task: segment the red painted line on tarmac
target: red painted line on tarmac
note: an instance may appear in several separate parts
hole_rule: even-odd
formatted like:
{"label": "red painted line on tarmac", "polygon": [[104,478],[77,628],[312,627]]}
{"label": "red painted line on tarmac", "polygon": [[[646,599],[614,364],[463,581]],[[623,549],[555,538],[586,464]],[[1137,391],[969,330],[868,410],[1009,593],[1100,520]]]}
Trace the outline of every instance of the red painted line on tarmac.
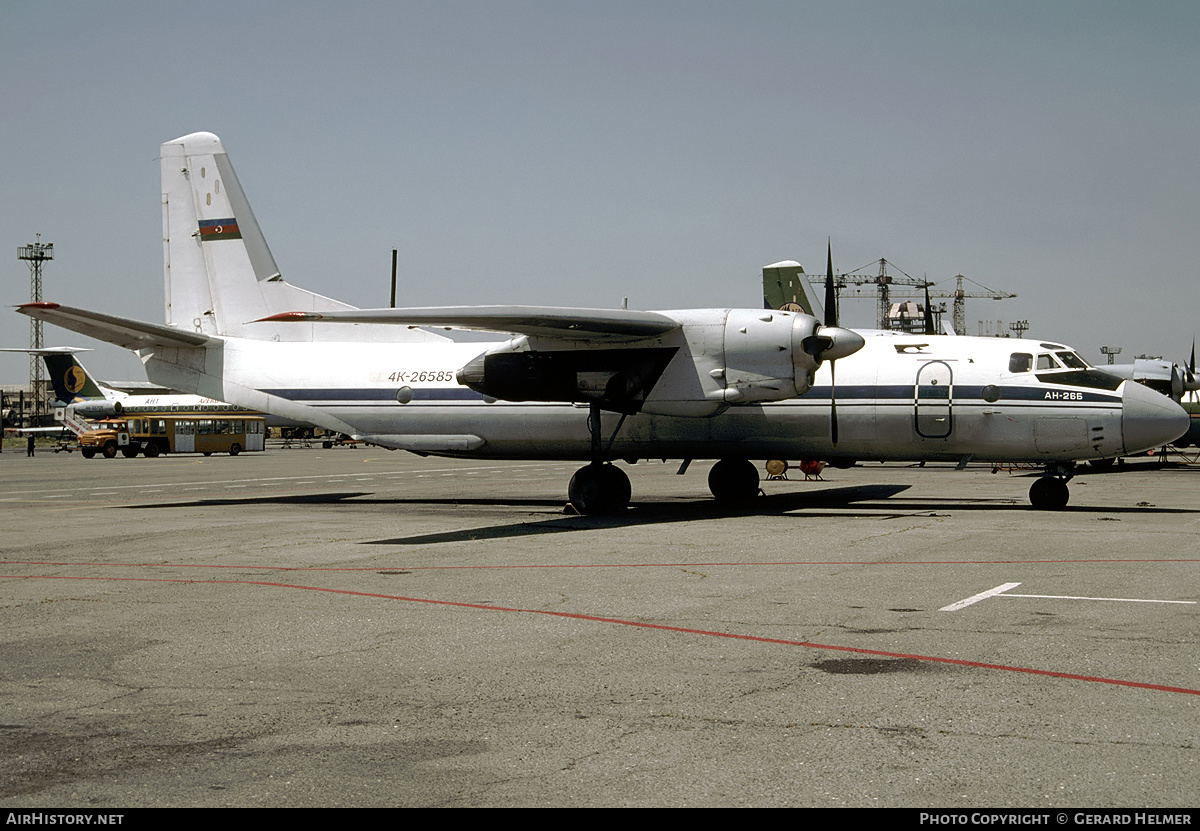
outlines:
{"label": "red painted line on tarmac", "polygon": [[261,581],[196,580],[161,578],[76,577],[49,575],[0,575],[0,579],[32,579],[176,583],[218,585],[248,585],[322,592],[335,594],[490,611],[530,614],[704,636],[893,658],[897,658],[1011,672],[1119,686],[1200,696],[1200,689],[1194,689],[1014,666],[915,654],[883,651],[860,648],[681,627],[583,614],[411,597],[324,587]]}
{"label": "red painted line on tarmac", "polygon": [[346,572],[392,570],[504,570],[529,569],[673,568],[760,566],[874,566],[1056,564],[1074,563],[1091,564],[1118,563],[1200,563],[1200,558],[1121,558],[1079,559],[1025,559],[918,561],[854,561],[846,560],[824,561],[734,561],[650,563],[520,564],[494,565],[431,565],[413,566],[388,564],[354,567],[302,567],[271,565],[202,564],[188,563],[135,563],[0,560],[0,565],[177,568],[184,569],[222,569],[280,571]]}

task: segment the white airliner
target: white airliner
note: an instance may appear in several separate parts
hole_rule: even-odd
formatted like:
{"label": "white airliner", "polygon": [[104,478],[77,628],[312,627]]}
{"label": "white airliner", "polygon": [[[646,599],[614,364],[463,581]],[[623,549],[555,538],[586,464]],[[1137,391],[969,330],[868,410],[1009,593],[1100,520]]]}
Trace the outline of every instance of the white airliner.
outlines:
{"label": "white airliner", "polygon": [[177,410],[193,412],[206,410],[221,411],[250,412],[246,409],[199,395],[177,394],[133,395],[104,385],[91,376],[74,354],[89,350],[73,347],[46,347],[41,348],[5,348],[0,351],[36,354],[42,358],[57,401],[77,415],[89,419],[102,418],[136,412],[159,412]]}
{"label": "white airliner", "polygon": [[[161,145],[167,325],[147,323],[53,303],[25,304],[23,313],[136,351],[155,383],[325,427],[387,447],[450,457],[587,460],[570,482],[568,497],[584,513],[619,510],[630,500],[630,480],[612,460],[716,459],[708,484],[718,499],[739,500],[758,494],[758,472],[749,459],[816,458],[831,460],[998,460],[1040,463],[1048,472],[1029,492],[1035,507],[1065,506],[1074,461],[1130,454],[1169,442],[1188,428],[1187,415],[1177,404],[1142,386],[1097,373],[1068,347],[1057,343],[886,333],[865,337],[801,313],[755,309],[701,309],[655,312],[506,306],[360,310],[284,283],[218,136],[196,132]],[[493,343],[458,343],[420,326],[502,331],[514,337]],[[831,392],[832,364],[837,363],[836,417]]]}
{"label": "white airliner", "polygon": [[[63,405],[63,423],[76,434],[91,427],[74,418],[94,419],[143,413],[181,412],[195,413],[199,412],[261,414],[257,411],[200,395],[163,393],[159,394],[134,395],[102,384],[92,376],[75,356],[79,352],[91,350],[74,347],[45,347],[41,348],[1,348],[1,352],[23,352],[39,355],[43,360],[57,401]],[[266,426],[279,427],[305,426],[288,419],[282,419],[266,414]]]}

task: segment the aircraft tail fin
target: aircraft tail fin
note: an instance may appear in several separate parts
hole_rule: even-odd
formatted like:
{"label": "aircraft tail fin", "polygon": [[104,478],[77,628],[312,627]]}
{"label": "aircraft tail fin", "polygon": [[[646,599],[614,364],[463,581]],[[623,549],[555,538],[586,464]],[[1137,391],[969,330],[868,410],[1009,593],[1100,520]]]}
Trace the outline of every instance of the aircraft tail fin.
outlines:
{"label": "aircraft tail fin", "polygon": [[804,275],[803,267],[797,261],[787,260],[762,267],[765,308],[792,311],[799,311],[824,320],[824,310]]}
{"label": "aircraft tail fin", "polygon": [[67,403],[83,400],[102,400],[112,397],[112,391],[99,385],[73,355],[78,352],[91,350],[83,348],[61,346],[63,347],[19,348],[5,348],[0,350],[6,352],[23,352],[41,357],[45,366],[57,400]]}
{"label": "aircraft tail fin", "polygon": [[106,392],[85,369],[72,353],[60,351],[48,351],[41,354],[57,399],[65,403],[81,400],[102,400],[110,398],[111,394]]}
{"label": "aircraft tail fin", "polygon": [[[164,143],[161,148],[162,201],[166,324],[193,333],[265,340],[306,341],[327,339],[327,327],[255,322],[271,315],[289,311],[328,311],[352,309],[356,307],[288,284],[283,279],[220,139],[212,133],[196,132]],[[359,327],[359,333],[338,332],[337,339],[380,340],[377,327]],[[400,333],[385,332],[387,339],[442,340],[441,336],[417,331]]]}

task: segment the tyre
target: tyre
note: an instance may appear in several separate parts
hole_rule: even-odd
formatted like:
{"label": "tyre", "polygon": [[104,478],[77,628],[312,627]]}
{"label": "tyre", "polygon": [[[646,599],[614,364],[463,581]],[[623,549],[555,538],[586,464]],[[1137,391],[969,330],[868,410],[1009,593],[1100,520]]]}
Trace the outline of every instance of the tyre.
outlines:
{"label": "tyre", "polygon": [[242,450],[241,446],[237,443],[233,443],[230,447],[229,451],[229,455],[233,456],[237,456]]}
{"label": "tyre", "polygon": [[1032,507],[1038,510],[1061,510],[1067,505],[1069,498],[1069,489],[1064,481],[1050,476],[1045,476],[1035,481],[1030,489],[1029,496]]}
{"label": "tyre", "polygon": [[729,503],[744,503],[753,499],[759,493],[759,478],[758,471],[752,463],[744,459],[726,459],[717,462],[709,472],[708,481],[710,491],[718,502]]}
{"label": "tyre", "polygon": [[115,441],[110,441],[105,443],[102,449],[102,452],[105,458],[115,458],[118,452],[118,446]]}
{"label": "tyre", "polygon": [[569,484],[568,491],[569,500],[581,514],[590,515],[616,514],[624,510],[628,505],[631,495],[631,486],[627,475],[620,469],[610,464],[593,463],[575,472]]}

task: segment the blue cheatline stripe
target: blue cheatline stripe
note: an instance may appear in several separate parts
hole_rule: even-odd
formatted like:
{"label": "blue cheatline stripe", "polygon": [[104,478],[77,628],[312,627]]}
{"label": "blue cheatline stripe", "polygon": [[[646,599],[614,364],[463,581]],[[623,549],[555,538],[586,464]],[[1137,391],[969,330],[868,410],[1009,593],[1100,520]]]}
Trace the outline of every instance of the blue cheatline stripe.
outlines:
{"label": "blue cheatline stripe", "polygon": [[[1058,403],[1101,403],[1118,404],[1122,401],[1120,396],[1071,387],[1066,390],[1056,387],[1001,386],[999,398],[997,404],[1007,401],[1054,401]],[[838,401],[846,401],[859,399],[883,401],[914,401],[916,388],[914,384],[898,385],[839,385],[835,388]],[[949,388],[952,392],[952,403],[959,404],[983,400],[983,385],[954,385]],[[800,398],[830,398],[831,386],[815,386]],[[1055,394],[1066,391],[1082,396],[1068,400],[1060,398],[1047,398],[1047,393]]]}
{"label": "blue cheatline stripe", "polygon": [[[396,402],[397,389],[391,388],[315,388],[309,389],[278,388],[261,390],[268,394],[296,402],[313,401],[368,401],[379,402],[383,401]],[[483,397],[480,393],[466,389],[414,388],[412,400],[441,401],[482,401]]]}
{"label": "blue cheatline stripe", "polygon": [[[1119,405],[1122,400],[1119,396],[1073,389],[1070,394],[1081,396],[1067,400],[1048,396],[1062,391],[1048,388],[1002,387],[1000,399],[996,402],[984,401],[981,386],[953,386],[953,398],[948,402],[953,406],[993,406],[1020,403],[1026,404],[1045,403],[1056,407],[1062,405]],[[396,388],[274,388],[262,390],[267,394],[297,402],[396,403]],[[915,385],[839,385],[836,390],[839,403],[863,402],[886,406],[911,405],[915,403]],[[411,400],[431,402],[481,402],[485,400],[482,394],[465,388],[414,388]],[[831,387],[821,386],[788,401],[801,404],[829,401]]]}

